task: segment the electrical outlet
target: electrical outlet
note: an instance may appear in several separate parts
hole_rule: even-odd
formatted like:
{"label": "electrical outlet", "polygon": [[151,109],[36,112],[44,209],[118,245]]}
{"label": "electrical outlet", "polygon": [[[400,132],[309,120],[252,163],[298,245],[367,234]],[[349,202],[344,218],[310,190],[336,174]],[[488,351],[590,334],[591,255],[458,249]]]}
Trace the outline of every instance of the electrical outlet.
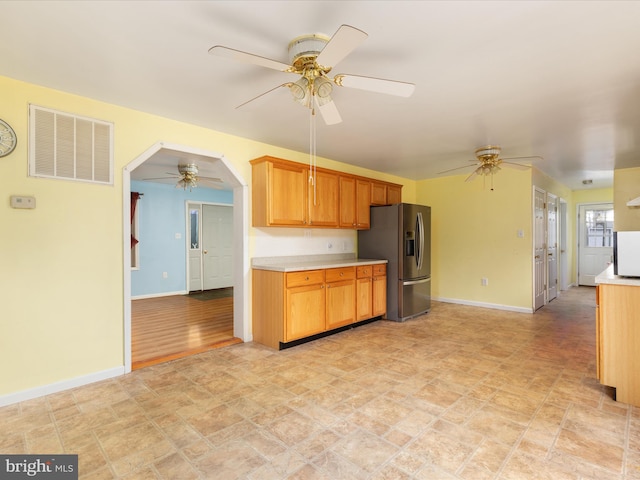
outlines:
{"label": "electrical outlet", "polygon": [[481,278],[481,285],[484,286],[488,286],[488,278],[483,278],[485,277]]}
{"label": "electrical outlet", "polygon": [[162,274],[162,278],[165,279],[169,278],[168,277],[168,273],[167,272],[163,272]]}

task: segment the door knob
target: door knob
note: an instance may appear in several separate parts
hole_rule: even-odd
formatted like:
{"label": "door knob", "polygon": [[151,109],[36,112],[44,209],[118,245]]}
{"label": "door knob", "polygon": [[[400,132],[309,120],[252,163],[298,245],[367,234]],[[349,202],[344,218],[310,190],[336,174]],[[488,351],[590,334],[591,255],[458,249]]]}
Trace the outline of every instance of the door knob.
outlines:
{"label": "door knob", "polygon": [[203,253],[206,254],[209,252],[206,250],[204,250]]}

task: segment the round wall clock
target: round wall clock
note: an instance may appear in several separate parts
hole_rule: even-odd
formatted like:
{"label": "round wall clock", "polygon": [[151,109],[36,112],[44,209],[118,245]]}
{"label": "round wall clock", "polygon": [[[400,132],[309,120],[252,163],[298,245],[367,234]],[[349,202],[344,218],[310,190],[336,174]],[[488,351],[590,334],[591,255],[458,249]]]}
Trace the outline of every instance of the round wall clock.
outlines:
{"label": "round wall clock", "polygon": [[8,155],[15,149],[17,142],[17,137],[14,131],[10,125],[0,119],[0,158]]}

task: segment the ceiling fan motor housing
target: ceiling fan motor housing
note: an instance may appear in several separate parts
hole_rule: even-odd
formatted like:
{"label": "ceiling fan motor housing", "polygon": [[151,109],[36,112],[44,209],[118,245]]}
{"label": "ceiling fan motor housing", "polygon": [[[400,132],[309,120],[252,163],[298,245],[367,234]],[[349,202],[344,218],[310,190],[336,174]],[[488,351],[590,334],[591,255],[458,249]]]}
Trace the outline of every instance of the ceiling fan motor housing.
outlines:
{"label": "ceiling fan motor housing", "polygon": [[310,34],[297,37],[290,42],[288,48],[290,63],[300,74],[310,68],[317,68],[315,61],[318,56],[322,51],[331,38],[326,35],[317,33],[315,34]]}

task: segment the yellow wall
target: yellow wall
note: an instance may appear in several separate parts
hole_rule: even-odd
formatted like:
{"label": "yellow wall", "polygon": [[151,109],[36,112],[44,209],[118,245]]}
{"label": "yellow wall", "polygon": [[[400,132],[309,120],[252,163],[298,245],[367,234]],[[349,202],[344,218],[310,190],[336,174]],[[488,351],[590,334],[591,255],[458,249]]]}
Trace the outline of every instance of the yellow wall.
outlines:
{"label": "yellow wall", "polygon": [[640,207],[628,207],[625,203],[640,196],[640,168],[629,168],[625,169],[619,169],[614,171],[614,231],[636,231],[640,230]]}
{"label": "yellow wall", "polygon": [[[522,171],[504,168],[494,179],[494,191],[490,190],[489,181],[485,185],[482,177],[470,182],[465,182],[466,175],[446,177],[419,181],[417,187],[417,202],[432,206],[432,294],[434,298],[459,300],[527,309],[532,309],[532,236],[531,175],[529,171]],[[481,286],[481,278],[488,278],[488,286]],[[517,237],[520,229],[523,233],[523,238]]]}
{"label": "yellow wall", "polygon": [[[249,160],[266,154],[306,163],[307,155],[120,107],[0,77],[0,111],[3,119],[12,125],[18,136],[18,146],[11,155],[0,160],[0,189],[4,198],[0,206],[1,243],[0,266],[2,273],[2,304],[0,312],[0,396],[112,369],[124,364],[123,339],[123,255],[122,168],[159,141],[223,153],[249,185],[251,180]],[[45,107],[114,123],[114,186],[28,177],[27,152],[28,124],[28,107],[30,103]],[[21,210],[9,208],[10,195],[33,195],[36,199],[36,210]],[[408,183],[407,195],[413,190],[412,182],[358,168],[358,173],[397,183]],[[319,158],[320,163],[357,170],[352,167]]]}
{"label": "yellow wall", "polygon": [[[0,311],[0,396],[11,394],[122,367],[124,362],[123,341],[124,322],[122,168],[159,141],[222,153],[250,186],[251,176],[249,160],[266,154],[306,163],[308,153],[292,151],[140,112],[0,77],[0,112],[3,119],[13,126],[19,138],[16,150],[9,156],[0,160],[0,190],[4,198],[0,205],[0,270],[2,274],[2,304]],[[435,297],[529,309],[532,303],[531,240],[531,173],[504,168],[495,179],[495,191],[483,187],[482,178],[466,184],[462,175],[416,182],[320,158],[318,165],[403,184],[403,201],[432,205],[433,221],[432,231],[433,293]],[[29,177],[27,155],[28,103],[114,123],[114,186],[108,186]],[[33,210],[10,209],[9,195],[35,195],[37,208]],[[249,228],[249,253],[251,257],[253,240],[259,238],[256,229]],[[489,286],[481,287],[481,277],[489,278]],[[525,238],[518,238],[517,230],[522,230]]]}

